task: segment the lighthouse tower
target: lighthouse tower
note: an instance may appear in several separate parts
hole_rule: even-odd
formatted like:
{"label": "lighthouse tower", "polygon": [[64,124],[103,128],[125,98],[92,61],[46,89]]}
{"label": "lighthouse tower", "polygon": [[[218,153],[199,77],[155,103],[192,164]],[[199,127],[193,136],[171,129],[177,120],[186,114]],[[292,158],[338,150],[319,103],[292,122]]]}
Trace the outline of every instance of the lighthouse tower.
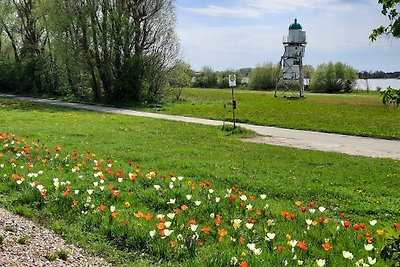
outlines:
{"label": "lighthouse tower", "polygon": [[285,90],[291,90],[295,87],[299,88],[300,93],[300,97],[304,97],[304,74],[302,60],[304,56],[306,43],[306,32],[302,30],[302,26],[297,22],[297,19],[295,19],[293,24],[289,25],[289,35],[284,37],[283,43],[285,50],[280,62],[280,66],[281,70],[279,76],[277,80],[277,84],[275,92],[275,97],[278,86],[281,86],[285,88]]}

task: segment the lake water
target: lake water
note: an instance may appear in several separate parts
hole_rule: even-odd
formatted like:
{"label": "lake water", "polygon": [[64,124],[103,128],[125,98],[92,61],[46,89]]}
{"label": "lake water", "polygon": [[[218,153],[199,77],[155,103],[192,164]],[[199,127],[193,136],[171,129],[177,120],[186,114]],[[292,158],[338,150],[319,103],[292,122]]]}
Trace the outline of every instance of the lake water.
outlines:
{"label": "lake water", "polygon": [[393,88],[400,89],[400,79],[368,79],[367,81],[362,79],[358,79],[357,82],[356,87],[355,85],[356,90],[367,90],[367,82],[368,80],[369,90],[374,91],[376,91],[378,87],[382,89],[383,90],[390,86]]}

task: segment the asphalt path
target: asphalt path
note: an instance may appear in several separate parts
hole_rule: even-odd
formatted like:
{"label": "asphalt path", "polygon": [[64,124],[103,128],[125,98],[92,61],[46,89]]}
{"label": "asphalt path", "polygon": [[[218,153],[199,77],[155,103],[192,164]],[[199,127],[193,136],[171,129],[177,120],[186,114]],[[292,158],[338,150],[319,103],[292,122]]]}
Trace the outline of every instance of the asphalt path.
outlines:
{"label": "asphalt path", "polygon": [[[253,131],[260,135],[256,137],[242,140],[248,142],[268,144],[305,149],[342,153],[350,155],[363,156],[381,158],[391,158],[396,160],[400,160],[400,141],[396,140],[390,140],[353,136],[309,131],[297,130],[237,123],[236,125]],[[222,126],[223,122],[219,121],[181,116],[161,114],[109,107],[66,102],[57,100],[41,99],[29,97],[23,97],[7,94],[0,94],[1,97],[13,98],[21,100],[60,106],[87,110],[91,111],[146,117],[157,119],[178,121],[192,123],[215,126]]]}

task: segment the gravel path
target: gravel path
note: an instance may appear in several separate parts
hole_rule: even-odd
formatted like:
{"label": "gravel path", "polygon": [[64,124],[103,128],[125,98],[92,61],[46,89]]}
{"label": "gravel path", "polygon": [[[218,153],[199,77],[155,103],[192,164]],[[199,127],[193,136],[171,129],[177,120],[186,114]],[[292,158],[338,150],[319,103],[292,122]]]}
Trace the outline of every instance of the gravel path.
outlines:
{"label": "gravel path", "polygon": [[[246,139],[242,141],[291,147],[323,151],[327,151],[359,156],[363,156],[381,158],[391,158],[396,160],[400,160],[400,140],[390,140],[362,137],[307,131],[287,129],[238,123],[237,125],[251,130],[261,135],[251,139]],[[220,121],[179,116],[144,112],[108,107],[65,102],[56,100],[40,99],[29,97],[17,97],[13,95],[0,94],[0,96],[14,98],[27,101],[82,109],[99,112],[113,113],[134,116],[140,116],[167,120],[171,120],[215,126],[220,126],[224,123]]]}
{"label": "gravel path", "polygon": [[[0,208],[0,234],[5,238],[0,246],[0,267],[105,267],[112,266],[103,259],[89,256],[81,249],[75,246],[68,244],[60,237],[53,232],[40,226],[25,218],[14,214],[6,210]],[[46,258],[47,255],[54,253],[61,249],[66,249],[68,252],[67,260],[56,259],[51,261]],[[22,244],[24,238],[26,243]]]}

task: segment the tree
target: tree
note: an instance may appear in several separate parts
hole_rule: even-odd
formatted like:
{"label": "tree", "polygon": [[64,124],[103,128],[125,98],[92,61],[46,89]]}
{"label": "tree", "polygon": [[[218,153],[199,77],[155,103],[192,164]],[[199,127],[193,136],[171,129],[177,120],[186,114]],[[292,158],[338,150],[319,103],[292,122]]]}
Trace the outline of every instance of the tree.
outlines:
{"label": "tree", "polygon": [[[25,83],[30,80],[29,85],[23,87],[30,91],[34,88],[55,94],[72,95],[77,98],[91,98],[97,101],[157,101],[167,83],[168,73],[175,64],[178,57],[179,47],[175,31],[175,8],[173,0],[38,0],[1,0],[0,5],[0,53],[5,54],[15,68],[18,77],[24,77],[16,83]],[[9,70],[9,75],[15,75]],[[12,86],[14,89],[22,86]]]}
{"label": "tree", "polygon": [[346,93],[351,91],[355,85],[358,78],[356,70],[352,67],[343,63],[339,62],[335,63],[330,62],[319,65],[315,71],[312,77],[310,85],[310,90],[314,92],[334,93],[338,93],[342,92]]}
{"label": "tree", "polygon": [[272,90],[274,89],[276,85],[276,81],[280,70],[279,64],[267,63],[264,64],[259,66],[258,66],[251,71],[250,74],[250,78],[249,85],[252,89],[265,90]]}
{"label": "tree", "polygon": [[390,22],[389,25],[385,26],[380,26],[372,31],[371,35],[369,37],[371,41],[375,41],[378,37],[384,34],[390,35],[391,34],[392,35],[396,38],[400,38],[400,14],[398,10],[399,8],[400,0],[379,0],[378,3],[382,4],[382,8],[381,13],[386,16],[387,16]]}
{"label": "tree", "polygon": [[180,61],[172,68],[169,74],[169,85],[175,89],[175,96],[176,100],[179,100],[181,96],[184,87],[188,87],[189,86],[194,73],[193,72],[189,64],[186,63],[182,61]]}
{"label": "tree", "polygon": [[195,77],[194,87],[205,88],[216,88],[218,84],[218,80],[216,72],[210,67],[208,66],[203,66],[201,71],[200,74]]}

